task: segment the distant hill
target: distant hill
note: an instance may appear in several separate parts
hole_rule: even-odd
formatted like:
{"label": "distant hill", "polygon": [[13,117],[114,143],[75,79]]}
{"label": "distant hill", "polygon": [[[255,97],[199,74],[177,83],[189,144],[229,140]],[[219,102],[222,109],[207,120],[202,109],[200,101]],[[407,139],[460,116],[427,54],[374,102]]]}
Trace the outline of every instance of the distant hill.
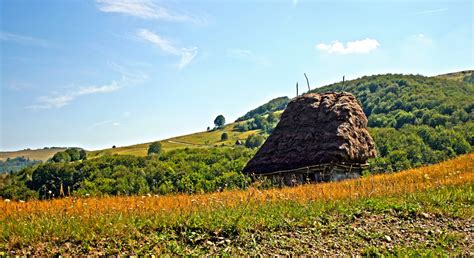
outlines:
{"label": "distant hill", "polygon": [[46,161],[50,158],[56,153],[62,151],[63,151],[67,148],[61,148],[51,147],[53,148],[35,149],[28,149],[16,151],[0,152],[0,161],[4,161],[8,159],[8,158],[12,159],[18,157],[23,157],[31,160]]}
{"label": "distant hill", "polygon": [[[0,196],[19,199],[44,198],[49,194],[44,189],[52,189],[55,196],[59,195],[61,186],[70,186],[76,194],[108,195],[157,193],[164,194],[179,192],[193,193],[214,191],[228,187],[233,188],[245,187],[250,180],[241,170],[254,154],[256,149],[271,132],[277,123],[288,98],[280,98],[247,113],[248,120],[229,124],[218,130],[212,130],[161,140],[164,152],[155,157],[145,158],[149,144],[147,143],[88,152],[87,160],[50,162],[24,169],[10,176],[7,183],[0,181]],[[384,75],[365,76],[354,80],[332,84],[312,90],[315,92],[350,92],[356,96],[368,118],[369,131],[376,144],[378,157],[369,160],[369,173],[399,171],[428,164],[434,164],[473,151],[474,145],[474,84],[458,80],[417,75],[384,74]],[[253,148],[235,147],[238,140],[245,141],[247,146]],[[40,153],[44,154],[45,150],[35,150],[31,155]],[[228,139],[220,140],[223,133],[228,134]]]}
{"label": "distant hill", "polygon": [[[473,75],[474,71],[470,70],[430,77],[415,75],[391,74],[367,76],[348,81],[335,83],[312,90],[312,92],[346,91],[354,94],[360,102],[369,120],[369,126],[381,154],[379,161],[384,169],[388,167],[384,164],[398,163],[391,169],[398,170],[415,165],[435,162],[462,153],[469,152],[474,144],[474,137],[471,133],[474,129],[474,84],[468,82]],[[200,132],[168,139],[160,140],[165,151],[188,148],[210,148],[226,146],[235,146],[236,140],[245,140],[249,135],[266,132],[271,134],[271,129],[267,127],[276,123],[263,123],[270,113],[279,115],[290,100],[288,97],[280,97],[272,100],[248,112],[234,123],[229,124],[222,130]],[[88,157],[97,157],[106,154],[126,154],[140,156],[146,156],[149,143],[144,143],[133,145],[88,152]],[[22,156],[34,160],[46,160],[62,149],[44,149],[39,150],[27,150],[15,152],[0,152],[0,159],[12,158]],[[427,149],[412,150],[412,155],[405,152],[413,146],[420,146]],[[221,141],[221,136],[224,131],[230,136],[227,141]],[[413,158],[413,153],[421,153],[426,157]],[[421,144],[412,144],[420,140]],[[246,123],[250,126],[241,126]]]}

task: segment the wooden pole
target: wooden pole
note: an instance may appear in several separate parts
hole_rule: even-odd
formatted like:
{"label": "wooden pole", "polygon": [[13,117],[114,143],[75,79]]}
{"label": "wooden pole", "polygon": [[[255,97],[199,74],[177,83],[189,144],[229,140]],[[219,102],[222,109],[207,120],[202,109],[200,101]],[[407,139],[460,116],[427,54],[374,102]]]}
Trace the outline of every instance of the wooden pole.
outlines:
{"label": "wooden pole", "polygon": [[298,81],[296,84],[296,96],[298,97],[299,96],[298,87]]}
{"label": "wooden pole", "polygon": [[310,91],[310,87],[308,78],[305,72],[304,75],[306,79],[307,83],[308,91]]}
{"label": "wooden pole", "polygon": [[344,91],[345,77],[343,74],[342,88],[343,92]]}

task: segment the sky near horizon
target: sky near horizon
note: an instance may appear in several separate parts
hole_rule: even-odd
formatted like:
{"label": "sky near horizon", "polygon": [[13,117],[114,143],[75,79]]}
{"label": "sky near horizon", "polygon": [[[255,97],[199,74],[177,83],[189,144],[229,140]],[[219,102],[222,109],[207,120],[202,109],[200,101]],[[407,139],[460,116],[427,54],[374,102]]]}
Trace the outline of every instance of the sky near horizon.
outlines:
{"label": "sky near horizon", "polygon": [[394,73],[433,75],[474,68],[473,1],[239,1],[69,0],[1,0],[0,63],[0,151],[51,146],[78,146],[90,150],[142,143],[205,130],[220,113],[230,122],[274,97],[295,95],[295,82],[305,86],[304,72],[308,75],[312,88],[339,81],[344,74],[348,80],[371,74]]}

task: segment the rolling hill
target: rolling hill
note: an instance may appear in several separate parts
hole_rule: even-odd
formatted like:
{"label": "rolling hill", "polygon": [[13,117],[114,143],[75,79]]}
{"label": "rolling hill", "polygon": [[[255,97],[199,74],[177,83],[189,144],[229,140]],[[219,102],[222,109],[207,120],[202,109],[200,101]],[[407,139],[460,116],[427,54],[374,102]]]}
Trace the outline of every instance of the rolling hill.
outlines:
{"label": "rolling hill", "polygon": [[[455,138],[462,138],[471,145],[474,145],[474,138],[470,132],[473,127],[474,115],[474,84],[468,82],[474,74],[472,70],[458,72],[429,77],[418,75],[411,75],[391,74],[367,76],[345,82],[344,85],[340,82],[317,88],[311,92],[346,91],[353,93],[361,103],[369,121],[369,127],[373,128],[371,133],[383,135],[388,134],[387,128],[393,128],[397,130],[408,130],[401,127],[412,125],[416,127],[425,126],[432,128],[441,126],[455,130],[463,135]],[[272,112],[281,113],[289,101],[288,97],[281,97],[272,100],[250,111],[234,123],[226,125],[224,130],[207,131],[160,140],[165,151],[188,148],[209,148],[225,146],[233,146],[238,139],[242,140],[253,134],[263,132],[258,128],[254,130],[235,130],[238,125],[253,120],[258,117],[263,117]],[[141,156],[146,156],[147,150],[150,143],[143,143],[134,145],[93,151],[88,152],[89,157],[98,157],[105,154],[123,154]],[[0,152],[0,159],[12,158],[22,156],[32,159],[46,160],[62,149],[42,149],[38,150],[28,150],[13,152]],[[223,132],[227,132],[230,138],[223,142],[219,138]],[[380,145],[380,141],[376,144]]]}
{"label": "rolling hill", "polygon": [[63,151],[67,148],[47,148],[43,149],[28,149],[16,151],[2,152],[0,152],[0,160],[5,160],[9,158],[23,157],[28,158],[31,160],[36,160],[45,161],[52,157],[54,154],[60,151]]}

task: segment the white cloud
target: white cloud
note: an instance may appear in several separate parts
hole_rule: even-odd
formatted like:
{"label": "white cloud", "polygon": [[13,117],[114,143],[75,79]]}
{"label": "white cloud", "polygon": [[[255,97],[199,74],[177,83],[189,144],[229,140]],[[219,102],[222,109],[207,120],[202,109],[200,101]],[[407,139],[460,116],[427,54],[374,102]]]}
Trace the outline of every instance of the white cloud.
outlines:
{"label": "white cloud", "polygon": [[3,31],[0,31],[0,41],[7,41],[14,42],[25,45],[31,45],[43,47],[47,47],[51,44],[46,40],[23,35],[15,34]]}
{"label": "white cloud", "polygon": [[109,93],[118,90],[123,86],[116,81],[112,81],[109,85],[97,86],[81,87],[75,90],[61,93],[55,92],[50,95],[46,96],[42,96],[37,99],[36,104],[27,107],[27,108],[36,110],[43,109],[60,108],[67,105],[71,102],[79,97],[87,95],[102,93]]}
{"label": "white cloud", "polygon": [[135,72],[129,71],[123,67],[113,63],[111,63],[116,71],[120,72],[122,76],[120,80],[114,80],[110,83],[105,85],[95,86],[80,87],[72,89],[62,92],[54,92],[49,95],[43,96],[37,98],[35,104],[26,107],[26,108],[36,110],[46,109],[59,108],[63,107],[69,104],[78,98],[89,95],[98,94],[104,94],[114,92],[126,86],[144,82],[149,77],[139,71]]}
{"label": "white cloud", "polygon": [[270,61],[264,57],[260,56],[257,55],[250,50],[244,49],[235,48],[233,49],[227,49],[226,55],[230,58],[242,60],[251,62],[260,65],[270,65]]}
{"label": "white cloud", "polygon": [[179,13],[172,11],[167,8],[158,5],[152,1],[148,0],[96,0],[96,2],[100,11],[110,13],[118,13],[138,17],[144,19],[152,19],[168,21],[179,22],[183,22],[204,23],[203,19],[187,14]]}
{"label": "white cloud", "polygon": [[113,120],[104,120],[106,121],[102,121],[92,124],[93,125],[89,126],[89,130],[90,129],[98,127],[112,123],[113,123]]}
{"label": "white cloud", "polygon": [[164,52],[180,57],[180,61],[177,68],[181,69],[188,65],[197,55],[198,51],[196,47],[186,48],[179,48],[175,46],[170,42],[166,39],[146,29],[142,29],[138,31],[138,36],[147,41],[157,46]]}
{"label": "white cloud", "polygon": [[443,8],[439,9],[428,10],[412,13],[415,15],[421,15],[432,14],[446,11],[449,9],[447,8]]}
{"label": "white cloud", "polygon": [[365,39],[347,42],[345,45],[337,40],[332,42],[331,44],[320,43],[316,45],[316,49],[330,53],[343,54],[365,54],[371,52],[381,45],[377,40],[368,38]]}

